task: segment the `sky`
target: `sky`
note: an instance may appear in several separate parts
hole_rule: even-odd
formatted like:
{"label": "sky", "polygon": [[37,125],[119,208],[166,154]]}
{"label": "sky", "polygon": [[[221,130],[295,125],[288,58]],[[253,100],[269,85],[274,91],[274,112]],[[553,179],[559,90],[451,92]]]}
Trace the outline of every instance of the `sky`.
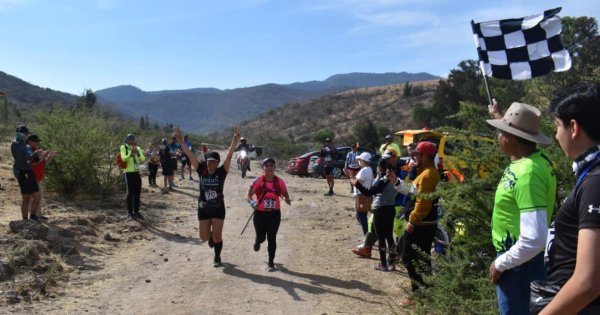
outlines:
{"label": "sky", "polygon": [[357,72],[379,73],[392,72],[425,72],[444,77],[463,60],[477,58],[470,23],[507,18],[516,18],[539,13],[562,5],[561,16],[589,16],[600,19],[600,0],[588,0],[559,2],[546,0],[494,1],[438,0],[0,0],[0,70],[35,85],[81,96],[86,89],[98,90],[119,85],[133,85],[145,91],[169,90],[208,87],[231,89],[271,83],[285,84],[325,79],[334,74]]}

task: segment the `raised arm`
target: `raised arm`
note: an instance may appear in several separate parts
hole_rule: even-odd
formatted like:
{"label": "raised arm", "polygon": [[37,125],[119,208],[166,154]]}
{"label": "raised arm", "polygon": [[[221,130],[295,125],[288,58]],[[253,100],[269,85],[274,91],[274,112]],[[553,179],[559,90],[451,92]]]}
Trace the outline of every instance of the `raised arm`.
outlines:
{"label": "raised arm", "polygon": [[226,157],[224,161],[223,166],[226,172],[228,172],[230,167],[232,157],[235,149],[241,136],[240,135],[239,128],[234,126],[233,130],[234,136]]}
{"label": "raised arm", "polygon": [[[180,146],[183,152],[190,160],[192,167],[196,170],[197,170],[200,163],[196,156],[191,152],[187,146],[188,145],[182,145],[184,146]],[[183,137],[181,134],[179,127],[174,127],[173,131],[173,135],[177,140],[180,143],[184,142],[183,141]]]}

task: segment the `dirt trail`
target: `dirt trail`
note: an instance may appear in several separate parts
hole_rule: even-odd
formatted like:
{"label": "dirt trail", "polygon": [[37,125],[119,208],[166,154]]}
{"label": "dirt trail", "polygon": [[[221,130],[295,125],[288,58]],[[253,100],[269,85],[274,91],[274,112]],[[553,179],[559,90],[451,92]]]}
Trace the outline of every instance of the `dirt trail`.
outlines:
{"label": "dirt trail", "polygon": [[[60,294],[54,298],[41,298],[39,302],[0,305],[0,313],[89,314],[305,314],[372,314],[407,313],[398,305],[409,282],[403,270],[385,273],[372,270],[378,254],[371,259],[358,258],[349,249],[361,239],[360,228],[354,217],[349,187],[346,181],[336,181],[336,196],[324,197],[325,180],[293,177],[282,172],[277,172],[287,183],[293,201],[291,207],[283,204],[282,221],[278,236],[278,248],[275,260],[278,272],[267,272],[266,242],[258,253],[252,250],[254,230],[251,222],[243,236],[239,234],[252,211],[243,200],[243,195],[260,168],[254,164],[249,178],[242,179],[233,166],[225,185],[227,213],[224,231],[223,268],[212,268],[213,250],[198,241],[198,233],[196,211],[198,188],[197,180],[177,180],[178,188],[173,192],[163,195],[158,188],[148,188],[145,177],[142,197],[142,212],[146,218],[143,223],[125,221],[105,226],[97,240],[86,243],[89,250],[79,252],[86,260],[94,262],[94,268],[73,268]],[[3,158],[0,184],[7,189],[1,192],[3,208],[0,212],[0,232],[6,231],[7,222],[19,219],[18,200],[10,196],[17,193],[16,182],[10,181],[6,174],[6,159]],[[49,225],[58,224],[62,218],[72,216],[74,212],[50,210]],[[121,242],[108,242],[100,237],[107,231],[121,238]],[[118,205],[112,212],[118,217],[126,213]],[[106,209],[82,214],[92,216]],[[163,183],[160,174],[157,182]]]}

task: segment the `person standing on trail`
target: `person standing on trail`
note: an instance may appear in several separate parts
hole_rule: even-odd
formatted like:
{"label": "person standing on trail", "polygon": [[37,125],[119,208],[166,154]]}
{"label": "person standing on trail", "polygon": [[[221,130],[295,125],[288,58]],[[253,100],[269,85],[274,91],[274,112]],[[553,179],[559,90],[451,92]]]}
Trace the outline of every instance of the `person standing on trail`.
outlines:
{"label": "person standing on trail", "polygon": [[142,149],[136,144],[136,140],[134,135],[130,133],[126,136],[125,143],[120,148],[121,159],[127,163],[127,167],[123,170],[127,194],[127,201],[128,219],[143,219],[143,217],[140,213],[140,201],[142,182],[139,172],[139,166],[146,160]]}
{"label": "person standing on trail", "polygon": [[[344,166],[344,171],[348,179],[349,178],[354,178],[361,168],[358,162],[357,157],[359,156],[358,152],[359,144],[357,141],[355,144],[351,146],[351,150],[347,154]],[[354,187],[350,184],[350,192],[354,194]]]}
{"label": "person standing on trail", "polygon": [[148,160],[148,164],[149,176],[148,178],[150,187],[157,187],[156,182],[156,178],[159,166],[160,166],[160,153],[158,148],[156,144],[150,144],[150,149],[146,152],[146,156]]}
{"label": "person standing on trail", "polygon": [[334,185],[334,178],[333,174],[335,162],[337,161],[337,157],[338,153],[337,149],[333,146],[331,138],[326,138],[323,146],[321,150],[320,155],[324,161],[324,174],[326,178],[329,189],[329,191],[323,195],[330,196],[334,195],[333,189]]}
{"label": "person standing on trail", "polygon": [[396,156],[400,156],[401,154],[400,148],[397,144],[393,142],[393,136],[389,134],[385,137],[384,142],[380,147],[379,151],[381,155],[382,155],[390,148],[394,150],[396,154]]}
{"label": "person standing on trail", "polygon": [[[53,151],[44,151],[39,148],[40,137],[34,134],[30,134],[27,138],[27,143],[33,152],[38,152],[38,156],[39,158],[37,162],[35,160],[32,164],[32,170],[34,173],[36,181],[38,185],[40,196],[40,200],[37,204],[37,210],[35,211],[38,218],[44,220],[48,220],[48,218],[43,215],[42,207],[41,207],[44,195],[43,185],[43,181],[45,172],[45,166],[53,159],[57,152]],[[30,207],[34,206],[32,204]]]}
{"label": "person standing on trail", "polygon": [[[202,241],[208,241],[209,247],[214,248],[214,256],[213,267],[222,267],[221,257],[221,253],[223,246],[222,233],[226,211],[223,192],[225,180],[229,170],[234,150],[240,138],[240,134],[239,130],[236,126],[233,130],[233,139],[223,164],[219,167],[220,157],[219,153],[215,151],[211,151],[206,154],[206,162],[201,163],[198,159],[186,146],[182,146],[183,153],[189,158],[192,166],[196,171],[199,177],[198,219],[199,221],[199,236]],[[174,131],[174,137],[182,143],[183,139],[179,128],[175,126]]]}
{"label": "person standing on trail", "polygon": [[[188,166],[189,174],[189,180],[193,180],[192,174],[192,170],[189,159],[184,155],[186,154],[182,154],[181,157],[182,166],[181,171],[181,179],[183,180],[185,177],[185,168],[186,164]],[[190,140],[188,135],[184,135],[184,139],[181,143],[182,146],[186,146],[189,150],[190,152],[194,153],[193,145],[192,144]]]}
{"label": "person standing on trail", "polygon": [[254,215],[253,220],[256,236],[253,248],[257,253],[260,249],[260,245],[266,240],[268,241],[268,271],[276,271],[274,261],[277,244],[276,239],[277,233],[280,225],[281,217],[280,197],[282,197],[287,204],[291,206],[291,201],[284,181],[275,175],[275,160],[271,158],[265,158],[261,163],[263,170],[263,175],[257,178],[251,185],[246,195],[246,199],[254,210]]}
{"label": "person standing on trail", "polygon": [[23,125],[19,125],[16,129],[16,138],[11,145],[11,152],[14,159],[13,170],[14,174],[17,179],[20,189],[22,197],[21,210],[23,220],[31,219],[36,221],[38,220],[36,212],[40,201],[40,195],[38,186],[32,168],[32,163],[40,159],[37,155],[37,151],[33,151],[27,146],[26,141],[29,131],[27,127]]}
{"label": "person standing on trail", "polygon": [[530,283],[535,280],[544,280],[546,276],[544,262],[544,248],[546,244],[549,223],[553,213],[557,184],[553,163],[547,155],[536,147],[537,144],[550,144],[552,140],[540,132],[541,112],[534,106],[516,102],[512,104],[503,117],[497,104],[494,99],[488,110],[495,119],[486,122],[499,130],[498,143],[503,153],[510,158],[511,162],[506,168],[496,189],[492,217],[492,242],[498,254],[489,267],[491,282],[496,285],[496,289],[499,309],[501,314],[529,314]]}
{"label": "person standing on trail", "polygon": [[[372,197],[365,195],[357,189],[354,190],[356,217],[361,226],[363,234],[364,236],[368,231],[368,213],[371,212]],[[371,155],[367,152],[362,152],[357,158],[358,163],[361,167],[359,171],[352,179],[356,178],[357,182],[367,189],[371,188],[374,178],[373,171],[370,165]]]}

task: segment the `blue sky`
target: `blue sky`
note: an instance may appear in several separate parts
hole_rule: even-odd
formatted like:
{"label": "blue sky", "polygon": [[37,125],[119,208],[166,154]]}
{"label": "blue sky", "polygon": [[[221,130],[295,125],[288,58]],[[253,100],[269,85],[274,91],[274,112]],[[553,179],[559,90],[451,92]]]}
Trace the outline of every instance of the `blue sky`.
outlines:
{"label": "blue sky", "polygon": [[558,2],[542,0],[536,1],[392,0],[110,0],[0,0],[0,17],[2,40],[0,52],[0,70],[36,85],[79,95],[86,89],[96,90],[124,84],[134,85],[146,91],[208,87],[227,89],[271,83],[289,83],[325,79],[333,74],[356,72],[424,72],[444,76],[462,60],[477,58],[470,27],[470,20],[480,21],[519,17],[538,13],[562,5],[561,16],[589,16],[600,18],[600,1],[595,0]]}

